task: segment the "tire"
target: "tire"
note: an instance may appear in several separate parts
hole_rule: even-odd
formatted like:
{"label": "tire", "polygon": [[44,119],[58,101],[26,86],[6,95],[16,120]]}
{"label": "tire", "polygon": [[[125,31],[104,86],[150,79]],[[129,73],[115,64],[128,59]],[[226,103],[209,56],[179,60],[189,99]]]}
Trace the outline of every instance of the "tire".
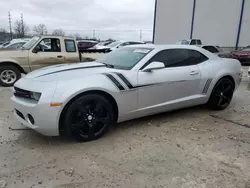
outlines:
{"label": "tire", "polygon": [[19,69],[15,66],[11,65],[3,65],[1,66],[0,67],[0,85],[4,87],[9,87],[14,85],[16,81],[20,79],[21,77],[21,73]]}
{"label": "tire", "polygon": [[223,78],[219,80],[214,87],[209,99],[208,104],[207,102],[209,108],[213,110],[222,110],[226,109],[229,105],[232,99],[234,92],[234,83],[228,78]]}
{"label": "tire", "polygon": [[114,117],[113,108],[110,102],[104,97],[100,95],[96,94],[87,94],[77,98],[71,102],[64,113],[63,122],[62,122],[67,135],[73,137],[78,141],[85,142],[95,140],[103,136],[107,132],[109,128],[114,122]]}

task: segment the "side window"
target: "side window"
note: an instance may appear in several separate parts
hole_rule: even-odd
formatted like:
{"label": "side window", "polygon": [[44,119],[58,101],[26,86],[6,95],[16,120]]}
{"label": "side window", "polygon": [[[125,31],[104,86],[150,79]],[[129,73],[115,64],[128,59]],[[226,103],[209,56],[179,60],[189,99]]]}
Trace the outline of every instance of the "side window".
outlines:
{"label": "side window", "polygon": [[191,40],[190,46],[191,45],[196,45],[196,40]]}
{"label": "side window", "polygon": [[[60,40],[56,38],[46,38],[42,40],[36,47],[39,51],[46,52],[61,52],[61,49]],[[50,47],[48,48],[42,48],[44,47],[41,47],[45,45]]]}
{"label": "side window", "polygon": [[212,53],[217,53],[220,51],[218,49],[213,46],[204,46],[202,47]]}
{"label": "side window", "polygon": [[124,43],[123,43],[119,46],[125,46],[130,45],[130,42],[126,42]]}
{"label": "side window", "polygon": [[197,40],[197,45],[202,45],[202,44],[201,40]]}
{"label": "side window", "polygon": [[163,62],[165,65],[165,67],[173,67],[186,66],[195,65],[203,62],[207,60],[208,58],[199,52],[194,50],[184,49],[171,49],[167,50],[164,50],[158,53],[152,58],[151,59],[148,64],[154,61],[156,61]]}
{"label": "side window", "polygon": [[70,40],[66,39],[65,42],[66,53],[67,52],[76,52],[76,48],[74,40]]}

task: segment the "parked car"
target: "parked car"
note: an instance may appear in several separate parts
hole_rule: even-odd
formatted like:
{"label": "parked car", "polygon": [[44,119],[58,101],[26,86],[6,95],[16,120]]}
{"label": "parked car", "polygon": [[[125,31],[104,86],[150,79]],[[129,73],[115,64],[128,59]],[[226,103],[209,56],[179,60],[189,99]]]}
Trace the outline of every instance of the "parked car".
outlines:
{"label": "parked car", "polygon": [[250,47],[246,48],[242,49],[244,50],[237,51],[233,51],[232,54],[232,58],[233,58],[237,59],[243,63],[246,62],[244,63],[248,62],[250,65]]}
{"label": "parked car", "polygon": [[13,39],[10,41],[8,41],[1,45],[0,48],[16,48],[23,45],[24,44],[30,40],[30,38],[19,38],[17,39]]}
{"label": "parked car", "polygon": [[5,42],[0,45],[0,49],[9,44],[10,42],[11,41],[7,41]]}
{"label": "parked car", "polygon": [[[116,41],[114,42],[113,42],[105,46],[98,46],[98,50],[96,51],[103,52],[109,52],[114,50],[118,48],[130,45],[146,44],[145,43],[145,42],[128,41]],[[88,49],[92,51],[94,49],[92,48],[90,49]]]}
{"label": "parked car", "polygon": [[106,46],[112,43],[112,41],[103,41],[105,42],[101,42],[92,47],[87,49],[86,51],[89,52],[109,52],[109,49],[111,49]]}
{"label": "parked car", "polygon": [[185,40],[180,40],[176,42],[176,44],[185,45],[202,45],[202,43],[200,39],[189,39]]}
{"label": "parked car", "polygon": [[112,51],[118,48],[126,46],[133,45],[145,44],[145,42],[131,41],[118,41],[114,42],[106,46],[108,47],[110,51]]}
{"label": "parked car", "polygon": [[154,114],[207,103],[209,107],[216,110],[223,110],[229,105],[232,99],[234,92],[238,87],[242,78],[242,71],[240,61],[233,59],[223,59],[199,47],[193,46],[167,45],[163,46],[151,45],[146,44],[124,47],[104,55],[99,59],[94,62],[50,67],[32,72],[27,75],[15,83],[14,88],[14,94],[12,98],[14,110],[14,115],[20,123],[44,135],[51,136],[65,135],[72,136],[81,141],[89,141],[99,138],[107,132],[109,127],[115,123]]}
{"label": "parked car", "polygon": [[225,52],[221,49],[220,50],[219,46],[207,45],[202,45],[201,47],[206,50],[208,50],[208,51],[217,55],[220,57],[225,58],[231,58],[231,53]]}
{"label": "parked car", "polygon": [[98,43],[97,41],[85,40],[79,40],[78,42],[77,40],[79,52],[84,52],[88,50],[90,48],[94,46]]}
{"label": "parked car", "polygon": [[[67,37],[53,36],[43,36],[39,37],[34,37],[29,41],[23,45],[21,49],[10,49],[0,50],[0,86],[11,86],[21,77],[21,73],[25,73],[47,66],[59,64],[73,63],[80,62],[81,58],[81,54],[79,54],[76,43],[74,38]],[[50,41],[50,46],[45,45],[45,41]]]}
{"label": "parked car", "polygon": [[23,46],[26,42],[27,41],[20,41],[18,42],[14,42],[7,45],[2,48],[5,49],[7,48],[10,49],[16,49]]}

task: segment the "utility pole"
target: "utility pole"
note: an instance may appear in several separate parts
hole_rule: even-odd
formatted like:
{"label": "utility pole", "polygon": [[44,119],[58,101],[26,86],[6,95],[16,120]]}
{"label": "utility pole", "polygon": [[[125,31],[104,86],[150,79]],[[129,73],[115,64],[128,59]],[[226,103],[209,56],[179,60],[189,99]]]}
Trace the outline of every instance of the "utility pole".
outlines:
{"label": "utility pole", "polygon": [[142,41],[142,30],[140,30],[140,41]]}
{"label": "utility pole", "polygon": [[22,37],[24,37],[24,25],[23,18],[23,14],[21,14],[21,21],[22,29],[21,27],[22,31]]}
{"label": "utility pole", "polygon": [[9,27],[10,35],[10,39],[11,41],[13,37],[12,34],[12,30],[11,19],[11,15],[9,10],[8,14],[9,20]]}

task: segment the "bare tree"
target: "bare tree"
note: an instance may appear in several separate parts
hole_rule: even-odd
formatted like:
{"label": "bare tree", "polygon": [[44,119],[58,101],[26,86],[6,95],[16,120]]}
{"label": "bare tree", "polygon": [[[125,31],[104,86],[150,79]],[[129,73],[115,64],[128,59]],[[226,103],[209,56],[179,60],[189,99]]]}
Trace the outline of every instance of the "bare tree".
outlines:
{"label": "bare tree", "polygon": [[40,25],[34,26],[33,31],[36,33],[34,34],[41,35],[47,35],[47,28],[45,24],[38,24]]}
{"label": "bare tree", "polygon": [[72,35],[74,36],[73,37],[77,38],[75,39],[78,40],[82,39],[83,38],[79,35],[81,34],[76,33]]}
{"label": "bare tree", "polygon": [[65,32],[61,29],[55,29],[52,33],[52,35],[59,36],[64,36],[65,34]]}
{"label": "bare tree", "polygon": [[22,25],[22,22],[18,20],[14,23],[14,31],[17,37],[23,37],[27,35],[29,30],[29,28],[24,22]]}
{"label": "bare tree", "polygon": [[0,28],[0,33],[7,33],[7,30],[3,28]]}

